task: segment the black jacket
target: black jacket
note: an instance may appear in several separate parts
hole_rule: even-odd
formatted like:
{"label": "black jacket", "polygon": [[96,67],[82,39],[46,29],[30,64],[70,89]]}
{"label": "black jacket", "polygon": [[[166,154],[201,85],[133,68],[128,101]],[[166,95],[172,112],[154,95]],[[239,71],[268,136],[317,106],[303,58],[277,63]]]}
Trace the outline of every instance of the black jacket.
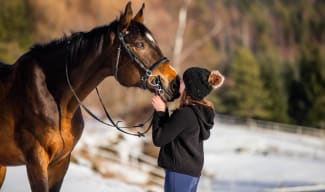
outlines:
{"label": "black jacket", "polygon": [[201,175],[204,160],[203,141],[209,138],[210,134],[210,130],[213,126],[214,118],[214,114],[213,110],[201,105],[192,105],[183,107],[174,111],[169,118],[168,112],[155,112],[153,120],[153,134],[152,132],[153,143],[160,148],[161,146],[158,159],[158,165],[163,168],[197,177]]}

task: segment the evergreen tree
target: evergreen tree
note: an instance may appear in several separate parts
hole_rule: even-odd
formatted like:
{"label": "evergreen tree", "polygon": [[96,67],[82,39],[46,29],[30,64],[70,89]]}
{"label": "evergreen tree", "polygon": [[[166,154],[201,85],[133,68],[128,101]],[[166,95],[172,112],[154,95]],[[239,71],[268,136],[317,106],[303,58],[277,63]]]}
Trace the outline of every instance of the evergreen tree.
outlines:
{"label": "evergreen tree", "polygon": [[269,100],[270,104],[268,108],[271,114],[271,120],[279,122],[288,122],[287,107],[287,93],[284,80],[286,79],[283,76],[283,68],[282,70],[283,63],[281,63],[276,54],[268,53],[269,52],[264,52],[259,54],[258,60],[261,64],[261,78],[263,82],[265,88],[269,96]]}
{"label": "evergreen tree", "polygon": [[311,106],[311,102],[309,97],[308,96],[304,86],[300,81],[294,80],[290,83],[289,88],[288,107],[288,113],[289,115],[292,119],[294,124],[296,124],[303,125],[306,119],[306,117],[309,111]]}
{"label": "evergreen tree", "polygon": [[0,60],[7,62],[13,62],[20,55],[21,55],[24,50],[29,47],[32,41],[32,24],[27,2],[28,1],[14,0],[9,1],[5,0],[0,0]]}
{"label": "evergreen tree", "polygon": [[229,77],[232,81],[232,85],[228,88],[227,93],[225,97],[225,103],[230,107],[228,112],[232,113],[232,114],[244,117],[252,117],[266,119],[268,119],[272,116],[268,108],[270,104],[269,98],[265,89],[264,89],[262,81],[260,75],[260,67],[252,53],[248,49],[242,48],[238,48],[234,53],[233,58],[232,69],[230,73]]}
{"label": "evergreen tree", "polygon": [[310,103],[308,110],[307,108],[307,113],[304,119],[307,120],[301,123],[305,125],[310,125],[324,128],[325,118],[324,120],[325,114],[325,57],[320,53],[320,49],[316,46],[309,46],[301,51],[301,57],[299,62],[300,70],[300,80],[306,92],[306,95]]}

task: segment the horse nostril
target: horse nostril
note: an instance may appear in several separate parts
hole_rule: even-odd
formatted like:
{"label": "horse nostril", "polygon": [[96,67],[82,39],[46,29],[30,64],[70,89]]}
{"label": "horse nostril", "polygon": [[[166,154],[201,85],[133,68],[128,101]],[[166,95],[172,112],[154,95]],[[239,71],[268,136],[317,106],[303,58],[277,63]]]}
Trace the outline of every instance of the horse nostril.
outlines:
{"label": "horse nostril", "polygon": [[176,90],[177,90],[179,86],[178,86],[176,82],[173,84],[173,89]]}
{"label": "horse nostril", "polygon": [[176,79],[171,82],[172,89],[176,91],[179,89],[180,84],[180,80],[178,76],[177,75]]}

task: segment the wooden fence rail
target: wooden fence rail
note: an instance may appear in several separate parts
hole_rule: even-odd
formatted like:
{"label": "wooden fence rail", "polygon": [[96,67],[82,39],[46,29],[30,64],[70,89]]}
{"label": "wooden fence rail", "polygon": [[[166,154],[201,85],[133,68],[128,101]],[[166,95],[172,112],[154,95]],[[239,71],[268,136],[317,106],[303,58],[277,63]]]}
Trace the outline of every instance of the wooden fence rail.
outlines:
{"label": "wooden fence rail", "polygon": [[231,124],[246,125],[249,127],[254,128],[259,128],[271,130],[275,130],[292,133],[299,134],[314,136],[319,137],[325,137],[325,129],[320,129],[312,127],[301,126],[297,125],[293,125],[287,124],[268,121],[251,119],[249,118],[244,118],[226,115],[220,114],[216,114],[216,120],[220,122]]}
{"label": "wooden fence rail", "polygon": [[282,188],[267,190],[264,191],[267,192],[324,192],[325,190],[325,185],[315,185],[311,186],[306,186],[294,187]]}

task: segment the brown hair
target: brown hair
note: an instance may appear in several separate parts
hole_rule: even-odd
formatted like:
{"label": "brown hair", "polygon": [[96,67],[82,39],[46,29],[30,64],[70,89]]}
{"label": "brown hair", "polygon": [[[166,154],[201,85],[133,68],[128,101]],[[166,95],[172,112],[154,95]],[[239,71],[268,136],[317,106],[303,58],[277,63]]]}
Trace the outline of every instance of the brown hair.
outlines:
{"label": "brown hair", "polygon": [[192,98],[192,97],[187,94],[186,90],[184,90],[181,96],[179,108],[183,107],[187,105],[202,105],[211,109],[214,110],[214,107],[212,103],[206,99],[203,98],[202,100],[196,100]]}

